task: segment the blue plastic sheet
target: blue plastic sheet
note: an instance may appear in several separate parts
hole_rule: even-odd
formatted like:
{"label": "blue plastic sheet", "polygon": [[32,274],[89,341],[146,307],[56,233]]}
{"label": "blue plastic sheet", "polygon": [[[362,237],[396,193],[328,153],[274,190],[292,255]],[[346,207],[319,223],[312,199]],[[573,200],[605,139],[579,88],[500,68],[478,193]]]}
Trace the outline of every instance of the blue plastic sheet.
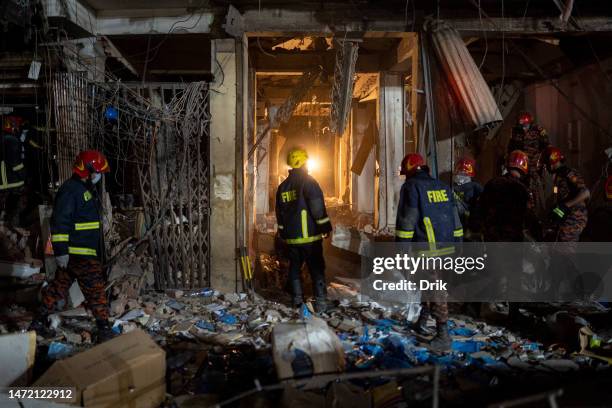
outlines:
{"label": "blue plastic sheet", "polygon": [[213,332],[216,331],[212,322],[204,321],[205,320],[200,320],[196,322],[195,326],[201,329],[206,330]]}
{"label": "blue plastic sheet", "polygon": [[542,345],[541,343],[533,342],[526,342],[521,345],[521,346],[523,350],[528,351],[537,351]]}
{"label": "blue plastic sheet", "polygon": [[219,321],[220,321],[227,324],[236,324],[238,320],[234,315],[227,313],[225,313],[220,316],[217,317]]}
{"label": "blue plastic sheet", "polygon": [[52,359],[59,359],[70,356],[73,351],[73,346],[59,342],[52,342],[49,346],[47,356]]}
{"label": "blue plastic sheet", "polygon": [[302,319],[306,320],[311,318],[312,316],[312,314],[306,305],[307,304],[302,304],[300,311],[300,312]]}
{"label": "blue plastic sheet", "polygon": [[451,350],[466,353],[470,353],[477,352],[481,350],[481,348],[485,346],[485,342],[481,341],[470,340],[464,341],[452,340]]}
{"label": "blue plastic sheet", "polygon": [[166,306],[178,311],[186,307],[185,306],[184,304],[180,303],[174,299],[170,299],[166,304]]}

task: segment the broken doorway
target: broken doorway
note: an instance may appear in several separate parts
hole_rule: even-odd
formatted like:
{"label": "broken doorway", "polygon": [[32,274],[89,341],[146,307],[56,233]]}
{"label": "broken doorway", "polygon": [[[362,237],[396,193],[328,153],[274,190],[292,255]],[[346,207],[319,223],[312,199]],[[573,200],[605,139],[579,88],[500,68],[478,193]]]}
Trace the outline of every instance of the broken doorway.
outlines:
{"label": "broken doorway", "polygon": [[[246,151],[252,151],[245,164],[245,195],[247,230],[252,239],[252,253],[273,252],[276,227],[274,209],[276,189],[289,172],[284,158],[292,147],[304,146],[310,154],[309,171],[321,185],[330,217],[335,228],[332,240],[334,247],[356,254],[363,233],[371,236],[392,234],[397,203],[402,182],[399,176],[399,167],[405,152],[417,150],[417,86],[412,86],[419,78],[415,75],[418,57],[416,33],[392,33],[351,39],[357,49],[352,66],[338,62],[339,41],[330,36],[278,37],[273,36],[249,37],[248,50],[249,72],[249,91],[248,110],[253,119],[252,132],[247,132]],[[336,107],[338,93],[348,94],[347,103],[343,110]],[[288,100],[294,102],[290,115],[286,115]],[[339,127],[338,116],[346,117]]]}

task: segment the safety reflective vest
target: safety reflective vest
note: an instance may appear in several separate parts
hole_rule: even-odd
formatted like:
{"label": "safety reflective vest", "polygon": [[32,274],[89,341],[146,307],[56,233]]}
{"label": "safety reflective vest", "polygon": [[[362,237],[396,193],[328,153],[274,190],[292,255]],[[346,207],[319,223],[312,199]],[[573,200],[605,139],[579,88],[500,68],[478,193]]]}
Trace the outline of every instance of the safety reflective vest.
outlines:
{"label": "safety reflective vest", "polygon": [[86,184],[75,175],[62,185],[56,197],[51,223],[51,238],[55,257],[68,254],[85,257],[98,257],[101,246],[101,228],[99,204],[96,192],[87,188]]}
{"label": "safety reflective vest", "polygon": [[25,175],[24,165],[21,159],[21,150],[20,141],[15,137],[9,134],[4,134],[2,142],[2,156],[0,162],[0,190],[7,190],[21,187],[24,185]]}
{"label": "safety reflective vest", "polygon": [[436,243],[462,242],[463,230],[454,201],[454,197],[450,188],[444,183],[431,177],[425,171],[420,171],[415,175],[407,179],[401,188],[396,225],[396,241],[429,242],[434,248]]}
{"label": "safety reflective vest", "polygon": [[287,178],[279,185],[276,196],[276,214],[279,231],[282,238],[290,245],[298,245],[311,243],[322,239],[323,235],[330,232],[332,228],[330,220],[326,212],[323,193],[317,182],[303,169],[291,169]]}

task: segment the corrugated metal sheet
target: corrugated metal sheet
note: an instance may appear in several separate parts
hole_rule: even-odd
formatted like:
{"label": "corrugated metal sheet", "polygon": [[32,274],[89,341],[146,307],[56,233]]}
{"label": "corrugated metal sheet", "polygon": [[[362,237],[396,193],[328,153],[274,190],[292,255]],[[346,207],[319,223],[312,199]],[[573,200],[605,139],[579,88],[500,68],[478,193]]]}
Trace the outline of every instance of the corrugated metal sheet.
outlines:
{"label": "corrugated metal sheet", "polygon": [[442,21],[431,21],[426,24],[426,28],[431,34],[433,46],[444,73],[468,119],[472,121],[476,128],[490,127],[503,120],[502,116],[490,89],[457,31]]}

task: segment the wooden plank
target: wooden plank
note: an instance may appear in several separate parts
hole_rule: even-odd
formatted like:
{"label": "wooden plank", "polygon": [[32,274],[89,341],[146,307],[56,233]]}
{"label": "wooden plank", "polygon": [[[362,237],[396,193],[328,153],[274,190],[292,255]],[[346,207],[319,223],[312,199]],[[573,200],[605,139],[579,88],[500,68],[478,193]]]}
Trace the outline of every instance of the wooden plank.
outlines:
{"label": "wooden plank", "polygon": [[376,124],[374,122],[370,122],[370,123],[359,146],[351,167],[351,171],[360,176],[362,172],[371,151],[376,142],[378,131]]}

